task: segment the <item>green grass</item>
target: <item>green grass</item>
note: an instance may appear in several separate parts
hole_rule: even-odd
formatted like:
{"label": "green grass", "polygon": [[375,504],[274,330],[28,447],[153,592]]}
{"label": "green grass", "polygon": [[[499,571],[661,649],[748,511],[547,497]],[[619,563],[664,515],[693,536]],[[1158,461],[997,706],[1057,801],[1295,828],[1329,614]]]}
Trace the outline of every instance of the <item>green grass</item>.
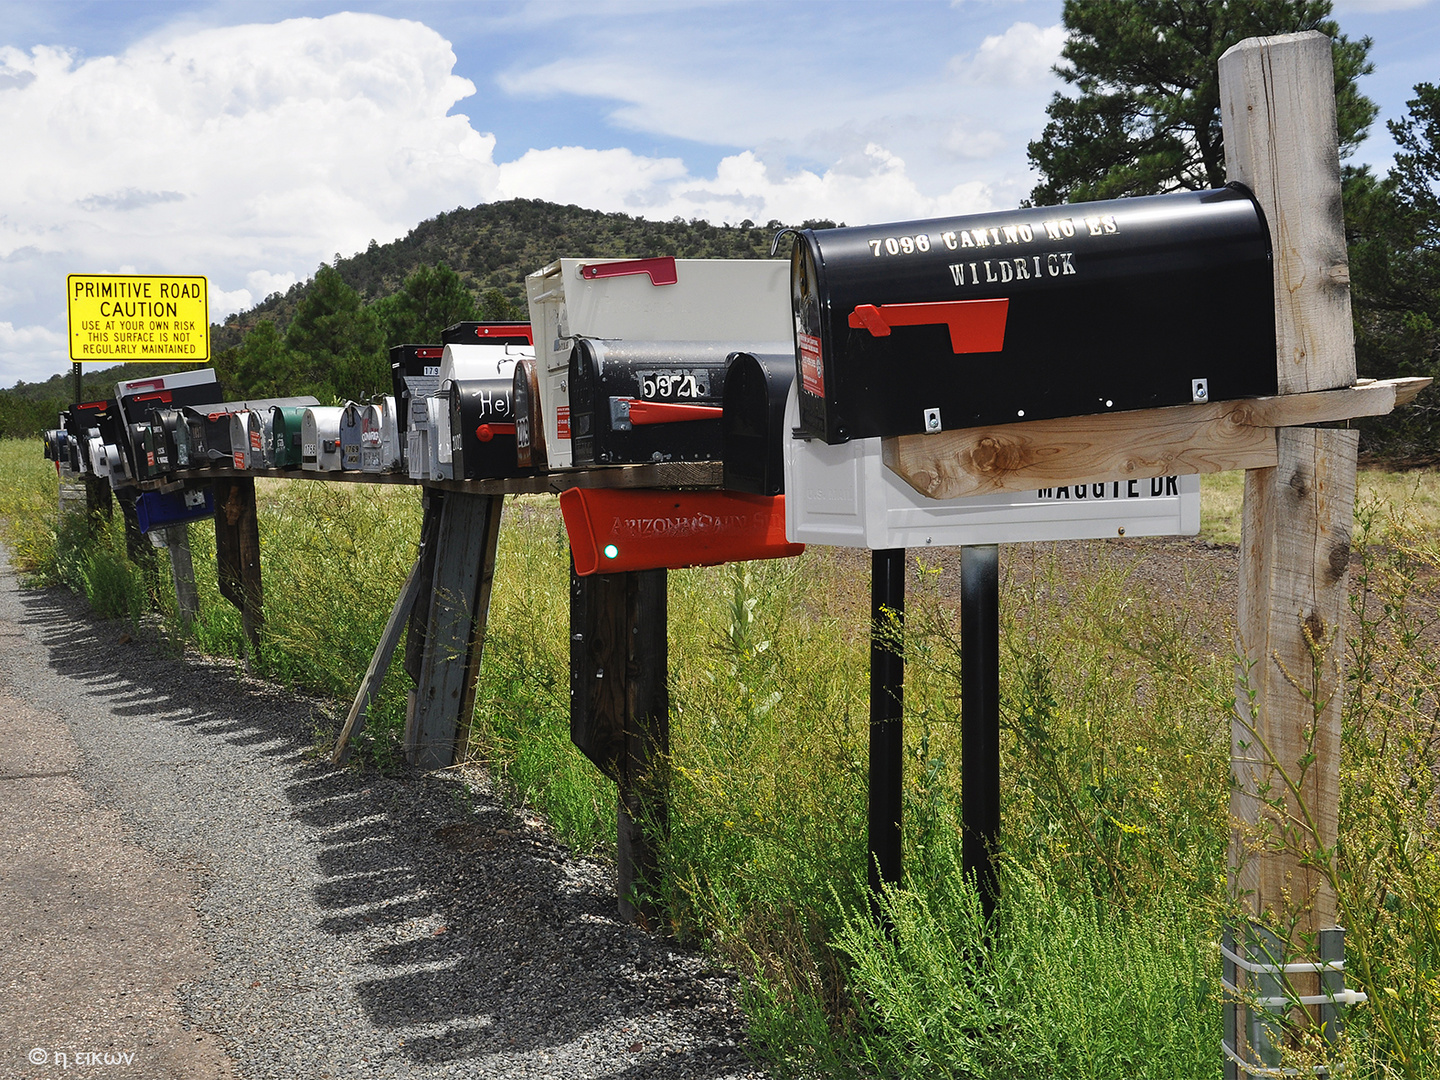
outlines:
{"label": "green grass", "polygon": [[[905,632],[906,688],[905,884],[885,898],[888,931],[871,919],[864,882],[868,714],[868,572],[863,555],[813,547],[797,559],[670,573],[671,823],[651,897],[673,932],[704,945],[740,972],[753,1045],[784,1075],[1133,1077],[1220,1077],[1217,933],[1229,910],[1225,876],[1232,661],[1213,647],[1229,635],[1198,612],[1149,602],[1142,587],[1104,564],[1076,579],[1047,544],[1011,550],[1002,562],[1002,893],[993,925],[980,922],[973,893],[958,871],[960,779],[958,633],[953,571],[912,563]],[[1440,791],[1436,580],[1440,580],[1440,485],[1433,474],[1362,473],[1344,735],[1341,829],[1344,857],[1333,869],[1350,943],[1350,980],[1373,998],[1350,1016],[1348,1054],[1359,1078],[1440,1076]],[[486,648],[468,744],[512,798],[542,811],[559,837],[581,852],[613,852],[616,790],[568,741],[568,550],[552,498],[507,498]],[[259,495],[267,631],[252,664],[262,673],[348,704],[413,555],[420,514],[416,491],[384,486],[261,481]],[[114,523],[94,534],[55,521],[53,468],[39,459],[39,444],[0,443],[0,513],[15,562],[38,580],[66,583],[118,618],[168,617],[163,558],[155,575],[129,564]],[[214,654],[242,656],[238,614],[216,592],[212,529],[190,528],[202,607],[192,640]],[[361,761],[384,768],[396,759],[407,682],[397,660],[361,746]],[[1202,484],[1206,539],[1238,543],[1242,478],[1225,473]]]}

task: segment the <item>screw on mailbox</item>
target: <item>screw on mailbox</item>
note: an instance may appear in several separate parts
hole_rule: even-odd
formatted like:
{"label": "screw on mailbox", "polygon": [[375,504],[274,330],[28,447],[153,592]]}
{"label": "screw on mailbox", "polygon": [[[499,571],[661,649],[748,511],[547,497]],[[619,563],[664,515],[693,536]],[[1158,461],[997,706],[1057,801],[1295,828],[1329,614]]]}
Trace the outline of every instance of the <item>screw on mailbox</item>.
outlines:
{"label": "screw on mailbox", "polygon": [[926,433],[935,433],[942,430],[940,411],[938,408],[928,408],[924,410],[924,421]]}
{"label": "screw on mailbox", "polygon": [[1208,400],[1208,379],[1192,379],[1192,397],[1195,402],[1202,402]]}

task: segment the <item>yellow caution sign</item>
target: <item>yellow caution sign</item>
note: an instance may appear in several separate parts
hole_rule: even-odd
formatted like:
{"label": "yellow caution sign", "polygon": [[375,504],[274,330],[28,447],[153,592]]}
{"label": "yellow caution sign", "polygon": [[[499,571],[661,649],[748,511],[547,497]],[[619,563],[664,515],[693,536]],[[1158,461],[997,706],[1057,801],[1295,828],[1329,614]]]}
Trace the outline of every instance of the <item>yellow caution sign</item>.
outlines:
{"label": "yellow caution sign", "polygon": [[207,283],[204,276],[71,274],[67,279],[70,357],[73,361],[115,363],[154,362],[178,363],[208,361],[210,354]]}

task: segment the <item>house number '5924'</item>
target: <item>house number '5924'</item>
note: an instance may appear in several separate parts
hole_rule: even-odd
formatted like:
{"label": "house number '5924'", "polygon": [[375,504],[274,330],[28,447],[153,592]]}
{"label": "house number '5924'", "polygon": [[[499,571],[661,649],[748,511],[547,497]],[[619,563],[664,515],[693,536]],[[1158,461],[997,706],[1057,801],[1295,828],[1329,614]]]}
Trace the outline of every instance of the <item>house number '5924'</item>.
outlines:
{"label": "house number '5924'", "polygon": [[878,257],[884,254],[894,255],[903,253],[926,252],[930,249],[930,241],[928,235],[923,234],[912,236],[889,237],[882,239],[874,239],[867,241],[872,249],[872,254]]}

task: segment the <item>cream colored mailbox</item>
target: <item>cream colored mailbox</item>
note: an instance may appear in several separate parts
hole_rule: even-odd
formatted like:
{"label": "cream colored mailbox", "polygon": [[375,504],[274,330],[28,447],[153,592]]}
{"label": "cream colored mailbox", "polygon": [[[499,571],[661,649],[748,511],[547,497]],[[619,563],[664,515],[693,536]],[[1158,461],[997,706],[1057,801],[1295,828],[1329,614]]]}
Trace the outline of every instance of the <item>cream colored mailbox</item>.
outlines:
{"label": "cream colored mailbox", "polygon": [[539,403],[530,403],[529,428],[543,430],[550,469],[572,467],[568,384],[571,349],[579,338],[620,339],[631,341],[768,341],[793,339],[788,263],[778,260],[689,260],[664,257],[620,260],[561,259],[527,277],[527,293],[536,349]]}

